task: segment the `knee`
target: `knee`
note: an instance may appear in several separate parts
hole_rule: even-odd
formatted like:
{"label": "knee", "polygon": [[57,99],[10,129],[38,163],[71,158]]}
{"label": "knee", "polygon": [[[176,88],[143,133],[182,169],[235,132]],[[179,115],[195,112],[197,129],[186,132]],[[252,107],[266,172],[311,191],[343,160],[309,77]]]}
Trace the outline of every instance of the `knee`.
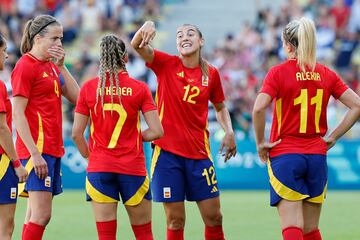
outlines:
{"label": "knee", "polygon": [[185,225],[185,216],[184,216],[173,214],[172,215],[171,213],[167,215],[167,224],[168,228],[176,230],[179,229],[183,229]]}
{"label": "knee", "polygon": [[14,227],[14,219],[9,219],[5,222],[1,221],[0,232],[0,239],[1,237],[2,236],[6,237],[6,239],[11,239],[12,233],[13,235]]}
{"label": "knee", "polygon": [[217,211],[206,215],[204,221],[205,219],[205,224],[209,226],[217,226],[222,225],[223,216],[222,215],[220,211]]}
{"label": "knee", "polygon": [[30,220],[30,221],[40,225],[46,226],[50,221],[51,217],[51,211],[43,211],[37,214],[32,214]]}

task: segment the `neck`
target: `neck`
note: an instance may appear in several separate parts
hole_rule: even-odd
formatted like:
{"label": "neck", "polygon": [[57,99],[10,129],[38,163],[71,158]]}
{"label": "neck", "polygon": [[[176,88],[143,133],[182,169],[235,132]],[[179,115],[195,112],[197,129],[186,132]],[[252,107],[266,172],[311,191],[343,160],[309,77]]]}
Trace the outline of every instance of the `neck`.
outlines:
{"label": "neck", "polygon": [[39,60],[42,61],[46,61],[48,60],[47,57],[40,53],[39,49],[38,51],[34,46],[30,51],[29,53]]}
{"label": "neck", "polygon": [[288,59],[293,59],[297,58],[296,54],[293,52],[292,52],[288,54]]}
{"label": "neck", "polygon": [[183,65],[188,68],[194,68],[198,66],[199,64],[199,54],[193,54],[189,56],[185,56],[181,55],[180,58],[182,62]]}

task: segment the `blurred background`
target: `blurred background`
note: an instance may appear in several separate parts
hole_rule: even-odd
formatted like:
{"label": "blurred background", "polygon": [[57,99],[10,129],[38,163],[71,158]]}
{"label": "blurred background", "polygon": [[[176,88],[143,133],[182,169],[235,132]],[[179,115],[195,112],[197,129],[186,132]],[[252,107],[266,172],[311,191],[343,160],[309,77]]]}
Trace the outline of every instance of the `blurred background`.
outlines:
{"label": "blurred background", "polygon": [[[227,165],[217,152],[223,133],[216,121],[214,111],[210,104],[209,123],[211,134],[211,147],[217,169],[217,173],[221,188],[250,189],[263,189],[268,187],[265,166],[258,158],[255,148],[251,114],[253,103],[265,75],[270,67],[284,60],[284,53],[281,48],[281,31],[290,20],[306,16],[311,18],[315,21],[317,28],[318,47],[317,52],[319,62],[326,64],[337,71],[345,82],[356,92],[360,92],[360,47],[358,47],[360,27],[360,0],[267,0],[247,1],[229,0],[217,1],[195,0],[8,0],[0,0],[0,30],[7,39],[9,56],[5,70],[0,73],[0,77],[6,84],[9,94],[11,94],[10,74],[16,62],[21,55],[19,51],[23,27],[27,20],[39,14],[52,14],[62,23],[64,30],[63,44],[66,51],[66,64],[80,85],[98,74],[99,40],[104,34],[114,33],[120,36],[127,44],[130,59],[127,68],[131,76],[147,83],[154,94],[156,87],[155,75],[145,67],[144,63],[130,47],[129,42],[137,29],[147,20],[155,21],[158,33],[152,45],[156,48],[176,55],[175,38],[176,28],[183,23],[191,23],[197,25],[203,33],[206,42],[203,51],[204,57],[213,65],[219,69],[226,98],[226,104],[230,112],[239,152]],[[360,189],[360,125],[358,122],[329,153],[329,188]],[[81,157],[70,139],[74,106],[63,100],[64,122],[63,127],[66,152],[63,160],[64,188],[83,188],[86,163]],[[335,127],[344,114],[345,108],[341,103],[331,99],[328,114],[328,121],[330,130]],[[269,132],[271,120],[271,110],[269,110],[267,121],[267,133]],[[147,144],[145,148],[147,157],[151,156],[151,149]]]}

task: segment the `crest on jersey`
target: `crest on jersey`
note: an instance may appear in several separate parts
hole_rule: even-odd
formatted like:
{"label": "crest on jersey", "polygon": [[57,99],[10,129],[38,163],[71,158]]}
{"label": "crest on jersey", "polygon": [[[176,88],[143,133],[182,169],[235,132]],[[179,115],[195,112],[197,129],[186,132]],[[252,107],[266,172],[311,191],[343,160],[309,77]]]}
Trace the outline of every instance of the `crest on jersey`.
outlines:
{"label": "crest on jersey", "polygon": [[178,73],[175,74],[178,76],[182,78],[184,78],[184,71],[182,71]]}
{"label": "crest on jersey", "polygon": [[202,76],[202,86],[208,86],[209,79],[208,76],[204,77],[206,76]]}
{"label": "crest on jersey", "polygon": [[42,77],[45,78],[49,77],[47,76],[49,75],[45,72],[44,71]]}

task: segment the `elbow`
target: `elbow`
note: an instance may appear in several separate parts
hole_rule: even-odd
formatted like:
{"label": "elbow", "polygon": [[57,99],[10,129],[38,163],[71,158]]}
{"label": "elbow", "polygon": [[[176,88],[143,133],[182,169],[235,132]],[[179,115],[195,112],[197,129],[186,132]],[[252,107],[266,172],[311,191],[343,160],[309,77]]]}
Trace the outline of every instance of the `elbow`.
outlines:
{"label": "elbow", "polygon": [[79,140],[82,136],[83,135],[78,132],[79,131],[74,131],[73,129],[72,134],[71,136],[74,142],[78,142]]}

